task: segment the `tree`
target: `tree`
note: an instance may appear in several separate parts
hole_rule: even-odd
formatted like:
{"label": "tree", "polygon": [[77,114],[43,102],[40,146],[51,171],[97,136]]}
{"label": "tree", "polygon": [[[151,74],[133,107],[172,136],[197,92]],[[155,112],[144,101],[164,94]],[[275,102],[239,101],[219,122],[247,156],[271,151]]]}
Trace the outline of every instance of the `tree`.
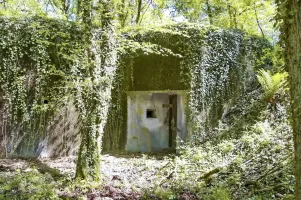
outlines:
{"label": "tree", "polygon": [[233,28],[237,28],[245,31],[249,33],[254,34],[260,35],[264,37],[273,34],[274,31],[273,26],[273,16],[275,12],[275,7],[273,1],[269,0],[266,1],[262,0],[193,0],[189,1],[183,0],[170,0],[168,6],[170,10],[174,10],[174,15],[183,16],[191,22],[193,22],[212,25],[220,27]]}
{"label": "tree", "polygon": [[4,15],[15,16],[17,17],[21,15],[28,15],[26,16],[35,15],[42,15],[46,13],[43,10],[43,3],[33,0],[19,0],[21,1],[13,0],[8,0],[10,1],[4,0],[6,1],[0,1],[0,15]]}
{"label": "tree", "polygon": [[142,6],[142,0],[138,0],[137,7],[137,13],[136,20],[136,24],[139,24],[141,14]]}
{"label": "tree", "polygon": [[[120,24],[122,28],[126,26],[135,25],[140,25],[144,23],[156,23],[157,19],[161,17],[162,11],[165,7],[166,0],[117,0],[116,2],[118,6],[117,7],[118,17]],[[150,20],[148,21],[145,19],[149,18]]]}
{"label": "tree", "polygon": [[93,11],[93,1],[89,0],[81,1],[80,10],[81,8],[82,23],[84,34],[83,38],[86,45],[87,59],[87,77],[82,80],[78,94],[79,99],[76,99],[81,117],[81,126],[80,131],[81,137],[81,141],[76,168],[76,179],[79,179],[91,181],[100,181],[100,162],[102,131],[106,119],[108,103],[107,100],[110,99],[110,95],[113,77],[114,77],[116,68],[116,58],[115,37],[113,23],[113,2],[110,0],[101,0],[99,3],[99,7],[101,14],[101,26],[100,43],[97,42],[98,35],[92,27],[93,21],[92,14],[97,11]]}
{"label": "tree", "polygon": [[301,115],[301,73],[301,59],[300,55],[301,49],[301,2],[298,0],[277,0],[278,8],[277,19],[282,22],[280,27],[281,33],[281,39],[284,43],[285,53],[286,67],[289,74],[289,78],[291,101],[292,125],[293,131],[293,135],[295,155],[295,175],[296,179],[295,192],[295,200],[301,200]]}

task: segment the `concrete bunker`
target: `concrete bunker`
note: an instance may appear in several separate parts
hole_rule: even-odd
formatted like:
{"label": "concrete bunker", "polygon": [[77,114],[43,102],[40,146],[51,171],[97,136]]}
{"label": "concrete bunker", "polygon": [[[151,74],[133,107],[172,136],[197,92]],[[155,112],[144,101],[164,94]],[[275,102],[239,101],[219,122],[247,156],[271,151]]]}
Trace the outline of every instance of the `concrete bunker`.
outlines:
{"label": "concrete bunker", "polygon": [[[102,152],[106,153],[127,151],[136,152],[144,152],[172,150],[184,143],[198,143],[205,138],[210,138],[229,108],[234,105],[244,94],[246,90],[255,86],[253,69],[259,68],[257,61],[262,55],[262,49],[269,47],[269,41],[249,36],[240,31],[204,28],[194,25],[175,24],[165,27],[163,32],[151,28],[144,33],[136,30],[123,35],[126,42],[118,58],[118,66],[111,93],[111,98],[107,98],[108,111],[107,115],[100,125],[99,131],[102,136]],[[74,94],[58,91],[66,83],[57,77],[65,76],[50,76],[45,88],[41,88],[42,99],[25,92],[21,102],[15,97],[16,103],[28,106],[25,117],[35,113],[34,117],[35,123],[24,129],[21,118],[15,123],[12,118],[4,118],[0,116],[0,123],[5,129],[5,137],[0,138],[0,148],[5,150],[0,155],[9,155],[29,157],[55,157],[76,155],[80,142],[79,130],[84,126],[80,119],[80,114],[74,103]],[[63,58],[59,64],[60,53],[45,46],[45,53],[49,58],[47,66],[53,66],[67,74],[73,64]],[[22,56],[22,67],[17,67],[23,80],[31,80],[32,74],[38,72],[26,66],[36,66],[36,61]],[[20,24],[29,32],[25,35],[29,42],[36,37],[31,37],[32,30],[27,24],[30,20]],[[21,47],[22,55],[30,55],[35,58],[34,51],[27,52],[32,46]],[[45,44],[55,44],[62,43],[66,38],[54,38]],[[35,92],[35,85],[24,82],[26,91]],[[74,41],[79,41],[81,34],[80,29],[74,29]],[[53,31],[62,26],[60,21],[53,21],[50,25],[55,25]],[[32,104],[35,101],[39,102],[39,110],[34,110]],[[6,110],[6,106],[1,106],[0,111],[12,115]],[[2,98],[0,104],[5,105],[9,102]],[[6,91],[0,91],[4,94],[10,92],[9,88],[4,87]],[[35,46],[35,39],[29,45]],[[11,24],[4,21],[0,24]],[[19,80],[19,75],[13,78]],[[23,69],[29,70],[24,74]],[[50,39],[45,37],[45,42]],[[10,34],[9,30],[4,34]],[[17,33],[14,37],[20,37]],[[10,55],[5,53],[4,57]],[[64,43],[69,44],[69,40]]]}
{"label": "concrete bunker", "polygon": [[186,117],[185,110],[187,95],[186,91],[133,91],[131,92],[127,92],[127,141],[125,150],[135,152],[144,152],[167,151],[174,151],[181,141],[182,142],[186,140],[186,135],[187,131],[186,124]]}

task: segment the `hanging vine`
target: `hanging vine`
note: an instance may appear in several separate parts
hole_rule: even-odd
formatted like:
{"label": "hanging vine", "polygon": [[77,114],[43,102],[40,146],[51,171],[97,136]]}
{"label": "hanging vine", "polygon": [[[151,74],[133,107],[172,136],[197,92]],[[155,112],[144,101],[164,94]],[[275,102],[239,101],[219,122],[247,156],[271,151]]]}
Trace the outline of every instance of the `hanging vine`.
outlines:
{"label": "hanging vine", "polygon": [[83,15],[84,37],[86,37],[85,45],[86,43],[87,65],[88,67],[85,71],[85,75],[76,83],[77,87],[77,95],[76,102],[78,109],[81,114],[80,117],[81,127],[80,131],[81,137],[81,142],[78,154],[76,173],[76,178],[92,181],[96,181],[100,180],[100,163],[101,143],[104,126],[106,123],[108,112],[108,108],[111,101],[111,91],[117,67],[117,57],[116,46],[117,44],[113,21],[112,1],[102,2],[101,31],[93,30],[92,27],[92,22]]}
{"label": "hanging vine", "polygon": [[[123,82],[123,89],[136,91],[137,87],[133,82],[134,79],[139,79],[140,84],[143,80],[138,77],[133,76],[134,71],[138,69],[140,77],[148,77],[150,73],[144,66],[151,66],[155,69],[160,70],[171,67],[170,72],[168,78],[172,84],[170,85],[164,81],[156,74],[152,74],[154,80],[161,80],[163,81],[153,82],[150,87],[145,83],[143,88],[137,89],[164,90],[172,89],[175,85],[176,90],[185,90],[189,91],[189,109],[186,110],[186,114],[189,118],[189,131],[195,140],[201,140],[211,134],[215,127],[219,126],[223,116],[227,111],[241,96],[249,87],[256,85],[256,77],[254,72],[259,68],[268,65],[267,61],[261,59],[271,47],[268,41],[261,38],[249,36],[240,31],[227,30],[210,27],[201,27],[196,24],[183,24],[173,24],[160,27],[137,28],[130,30],[125,30],[123,37],[124,48],[121,52],[122,60],[128,60],[121,65],[125,66],[127,74],[124,75],[128,81]],[[170,59],[175,62],[172,66],[168,65],[158,65],[158,61],[155,65],[148,62],[155,59],[160,60],[166,64],[163,60]],[[173,79],[170,73],[176,70],[178,65],[182,70],[176,75],[177,79]],[[118,110],[116,116],[123,116],[126,111]],[[148,58],[154,55],[158,56],[149,60]],[[139,66],[145,68],[139,71]],[[122,132],[127,132],[124,128]]]}
{"label": "hanging vine", "polygon": [[49,119],[55,114],[62,104],[65,91],[60,89],[67,86],[67,83],[70,78],[69,74],[72,58],[76,52],[77,57],[81,57],[81,50],[79,29],[73,24],[55,20],[36,18],[19,19],[15,18],[0,18],[1,33],[0,40],[1,45],[0,50],[0,57],[2,61],[0,65],[0,83],[2,96],[1,101],[1,110],[2,114],[1,119],[2,135],[5,135],[5,144],[7,156],[19,151],[28,156],[36,156],[33,150],[38,148],[37,138],[42,138],[45,133],[45,129]]}
{"label": "hanging vine", "polygon": [[[153,69],[159,69],[164,73],[171,73],[168,79],[164,82],[142,83],[146,86],[166,90],[170,85],[177,89],[189,91],[189,102],[186,114],[189,118],[189,132],[199,139],[209,134],[219,123],[227,107],[231,106],[250,85],[254,84],[253,69],[264,64],[259,58],[264,54],[262,49],[269,48],[267,40],[252,37],[238,31],[225,30],[191,24],[173,24],[160,27],[154,27],[130,29],[124,30],[119,36],[114,32],[113,23],[110,18],[110,12],[104,13],[102,29],[93,29],[89,38],[82,37],[86,27],[80,25],[64,21],[36,18],[21,19],[5,18],[0,18],[0,58],[4,62],[0,63],[1,73],[0,77],[1,89],[0,107],[1,113],[0,117],[3,152],[8,155],[19,152],[36,156],[43,147],[41,142],[47,133],[47,129],[53,117],[69,102],[74,102],[77,110],[80,114],[78,125],[83,142],[80,150],[83,168],[98,163],[101,139],[104,133],[104,151],[124,150],[126,138],[126,95],[125,91],[138,89],[134,80],[139,78],[135,70],[141,70],[140,79],[149,71],[139,69],[138,63],[152,65],[151,59],[160,59],[161,65],[157,62]],[[87,137],[96,139],[94,145],[88,148],[90,142]],[[83,177],[88,177],[90,172],[77,172]],[[153,75],[159,80],[163,79],[161,72]]]}

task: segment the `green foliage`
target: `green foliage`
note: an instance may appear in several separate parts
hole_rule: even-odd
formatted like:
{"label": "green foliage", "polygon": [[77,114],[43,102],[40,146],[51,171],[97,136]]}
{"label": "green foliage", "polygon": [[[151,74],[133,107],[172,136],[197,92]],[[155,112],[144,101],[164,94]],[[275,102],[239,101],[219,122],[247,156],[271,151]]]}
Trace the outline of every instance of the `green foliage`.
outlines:
{"label": "green foliage", "polygon": [[[273,1],[253,0],[192,0],[188,1],[178,0],[155,0],[151,1],[143,0],[139,1],[117,0],[111,0],[114,8],[111,12],[115,17],[119,27],[123,28],[143,25],[148,26],[159,24],[164,24],[176,21],[186,21],[206,25],[210,24],[219,27],[240,29],[255,35],[263,35],[275,41],[278,33],[273,29],[273,18],[276,8]],[[65,20],[81,22],[83,18],[82,14],[86,12],[93,13],[91,20],[93,24],[97,26],[101,25],[101,14],[104,3],[100,0],[94,2],[95,6],[89,6],[92,1],[83,1],[75,0],[69,1],[55,0],[38,2],[31,0],[11,0],[0,3],[0,14],[7,16],[32,16],[36,15],[62,19]],[[140,19],[137,20],[138,14]],[[139,2],[141,3],[139,8]]]}
{"label": "green foliage", "polygon": [[196,129],[196,139],[203,138],[211,134],[213,127],[217,127],[220,120],[228,109],[234,105],[247,88],[251,88],[255,79],[255,73],[249,71],[250,65],[258,67],[262,67],[262,65],[257,63],[264,54],[262,49],[269,48],[269,42],[257,38],[249,37],[238,31],[214,30],[216,31],[209,31],[202,47],[202,52],[195,51],[202,55],[201,57],[194,56],[194,67],[192,75],[192,102],[191,107],[193,112],[190,116],[194,118],[193,125]]}
{"label": "green foliage", "polygon": [[[249,71],[250,67],[259,68],[266,66],[266,62],[258,62],[271,50],[271,46],[269,42],[261,38],[250,36],[238,30],[226,30],[218,28],[208,27],[202,27],[195,24],[183,23],[160,26],[150,27],[137,27],[133,29],[125,29],[120,52],[122,56],[129,61],[123,64],[128,66],[129,73],[135,72],[141,76],[145,73],[151,73],[146,69],[161,69],[162,71],[154,76],[158,79],[163,81],[152,83],[150,87],[145,83],[141,89],[154,88],[159,90],[170,89],[174,87],[178,89],[190,91],[190,100],[189,105],[192,113],[189,113],[191,130],[194,132],[196,141],[202,136],[210,135],[213,127],[216,127],[224,112],[224,106],[232,106],[243,91],[252,86],[253,83],[256,78],[255,73]],[[168,84],[160,75],[165,76],[167,74],[171,77],[169,79],[172,84]],[[163,62],[173,55],[172,61],[177,60],[170,67],[167,63],[171,63],[171,61]],[[134,74],[130,74],[128,79],[135,79],[142,83],[144,82],[137,77],[134,77]],[[127,90],[134,90],[135,86],[132,82],[129,85]],[[149,63],[153,58],[157,60],[157,66],[153,66],[154,62]],[[177,72],[176,80],[172,77],[172,71]],[[146,68],[142,70],[139,70],[142,63]],[[165,69],[171,72],[165,74]]]}
{"label": "green foliage", "polygon": [[[292,137],[288,117],[287,99],[280,98],[275,104],[267,104],[254,112],[259,113],[251,123],[246,123],[242,120],[238,123],[242,128],[235,127],[241,132],[237,135],[233,134],[230,136],[222,138],[216,137],[228,131],[226,130],[235,124],[232,119],[239,119],[243,113],[249,113],[248,109],[253,109],[252,102],[244,96],[244,101],[238,101],[237,105],[241,110],[237,111],[235,107],[231,108],[227,117],[231,120],[224,119],[220,129],[208,140],[203,141],[200,145],[193,145],[184,147],[180,149],[181,155],[173,159],[169,159],[170,164],[166,165],[161,170],[157,187],[170,188],[178,195],[187,189],[198,196],[207,199],[272,199],[275,194],[279,194],[289,197],[293,189],[294,178],[293,177],[293,148]],[[255,101],[262,101],[262,99],[255,99],[259,94],[251,92],[250,94]]]}
{"label": "green foliage", "polygon": [[213,188],[211,191],[212,193],[209,198],[209,199],[214,200],[231,200],[230,192],[225,188],[223,187],[215,187],[217,188]]}
{"label": "green foliage", "polygon": [[[7,155],[16,154],[26,156],[36,156],[41,141],[45,139],[47,128],[51,125],[51,121],[69,101],[73,101],[77,109],[81,113],[78,125],[84,137],[91,137],[82,143],[85,149],[81,148],[84,156],[80,159],[82,165],[83,177],[92,177],[99,180],[100,152],[99,136],[100,124],[105,118],[110,99],[110,93],[116,66],[116,54],[115,47],[110,44],[115,44],[113,32],[107,30],[101,34],[98,29],[91,32],[94,36],[91,40],[93,47],[93,54],[97,61],[92,66],[87,53],[87,44],[82,37],[82,27],[74,23],[44,18],[27,18],[23,19],[2,17],[0,21],[1,32],[0,41],[0,57],[3,62],[0,63],[0,80],[1,90],[0,109],[5,111],[5,119],[0,120],[1,126],[5,129],[7,145],[5,144]],[[49,103],[44,104],[45,98]]]}
{"label": "green foliage", "polygon": [[[190,83],[191,97],[189,104],[192,112],[188,115],[193,127],[195,142],[203,142],[202,147],[188,146],[182,150],[183,154],[170,161],[172,167],[161,170],[161,177],[167,177],[168,181],[161,180],[155,194],[161,199],[176,199],[188,184],[191,190],[210,199],[229,199],[233,197],[241,199],[248,195],[252,198],[271,197],[270,191],[265,194],[257,187],[275,186],[267,189],[275,192],[289,193],[292,180],[290,164],[291,138],[288,133],[290,128],[286,119],[286,109],[281,103],[276,106],[277,113],[272,116],[260,111],[267,105],[257,101],[248,108],[252,108],[251,114],[248,123],[236,123],[235,130],[241,133],[235,137],[228,137],[224,140],[202,141],[213,132],[221,136],[226,125],[221,120],[224,116],[224,107],[232,107],[251,84],[254,74],[248,74],[250,68],[257,64],[263,54],[273,57],[272,62],[277,63],[277,57],[271,53],[267,41],[249,36],[240,31],[226,30],[215,28],[203,28],[197,25],[183,24],[168,25],[158,28],[149,27],[145,28],[140,27],[126,32],[120,38],[119,55],[123,60],[121,73],[125,73],[132,68],[133,59],[143,55],[172,56],[178,59],[182,70],[181,81]],[[91,1],[86,1],[81,6],[73,1],[72,6],[79,6],[78,13],[70,7],[64,9],[64,2],[54,1],[53,7],[61,10],[54,15],[62,18],[82,20],[83,25],[35,17],[22,20],[13,18],[1,18],[0,29],[0,57],[2,61],[0,65],[1,102],[6,118],[1,120],[1,126],[6,128],[5,132],[11,132],[9,148],[9,153],[14,152],[23,137],[28,136],[29,150],[38,146],[33,138],[41,138],[45,133],[49,119],[55,115],[56,111],[72,99],[81,115],[79,124],[82,135],[82,142],[79,154],[77,176],[88,180],[99,180],[100,152],[99,140],[101,135],[99,131],[106,120],[111,95],[112,83],[115,77],[117,53],[114,28],[109,20],[99,24],[98,19],[89,17],[94,8],[86,12],[87,7],[91,7]],[[203,13],[207,15],[211,24],[225,27],[238,28],[257,34],[262,25],[275,10],[270,1],[240,1],[234,0],[226,1],[218,0],[202,1],[194,0],[189,2],[177,1],[169,1],[169,6],[166,1],[158,0],[153,3],[145,3],[143,9],[145,15],[137,24],[153,17],[152,11],[159,11],[167,6],[174,7],[178,13],[191,20],[202,21]],[[26,198],[56,198],[51,180],[46,176],[42,178],[34,172],[23,175],[16,175],[16,179],[4,184],[4,180],[0,180],[3,191],[13,199],[22,192]],[[268,101],[271,101],[275,94],[285,87],[286,72],[273,74],[268,71],[260,70],[257,76]],[[117,13],[122,27],[129,24],[134,15],[138,1],[113,1],[120,7]],[[31,1],[26,1],[26,7],[35,8],[32,12],[21,10],[15,15],[32,14],[43,14],[42,6]],[[1,9],[1,15],[11,15],[19,9],[18,1],[10,1],[7,9]],[[123,87],[128,77],[121,76],[119,81],[115,86],[120,86],[119,95],[131,86]],[[92,24],[96,26],[101,24],[103,29],[101,33],[91,28]],[[170,183],[172,190],[165,191],[160,187]],[[115,12],[111,10],[101,16],[102,20]],[[270,33],[268,23],[261,34]],[[41,103],[46,97],[50,103],[45,106]],[[118,146],[115,142],[119,139],[114,135],[112,146]],[[122,104],[117,100],[120,104],[113,105],[119,112]],[[95,16],[101,15],[100,10],[105,9],[101,5]],[[284,185],[276,187],[275,182],[280,182]],[[42,182],[50,182],[44,189]],[[280,172],[273,171],[275,165]],[[208,171],[215,171],[206,177]],[[116,111],[111,117],[118,115]],[[252,179],[253,183],[245,182]],[[218,126],[218,131],[212,129]],[[153,7],[149,12],[148,6]],[[228,185],[226,188],[219,185]]]}
{"label": "green foliage", "polygon": [[260,62],[264,65],[268,65],[272,67],[271,70],[273,72],[279,72],[283,71],[285,64],[283,56],[283,50],[280,46],[279,44],[275,44],[277,45],[273,45],[273,48],[265,49],[263,51],[264,54],[261,59],[257,61]]}
{"label": "green foliage", "polygon": [[[155,195],[161,199],[171,200],[175,200],[177,199],[176,197],[176,193],[175,195],[174,191],[162,189],[158,188],[160,189],[158,189],[155,191]],[[146,199],[149,197],[144,198]]]}
{"label": "green foliage", "polygon": [[18,172],[10,177],[0,176],[0,199],[23,200],[28,199],[32,200],[39,199],[59,199],[56,193],[56,184],[49,174],[41,175],[37,170],[33,170],[28,172]]}
{"label": "green foliage", "polygon": [[7,16],[22,17],[26,16],[26,17],[30,16],[41,15],[45,15],[45,13],[43,11],[43,6],[47,6],[42,4],[45,2],[38,2],[34,0],[19,0],[21,1],[15,0],[11,0],[9,1],[1,2],[0,5],[0,16],[2,15]]}
{"label": "green foliage", "polygon": [[273,75],[270,71],[266,71],[262,69],[260,71],[259,69],[257,76],[258,80],[261,85],[264,92],[265,97],[267,100],[268,101],[272,101],[273,96],[277,93],[281,93],[284,91],[285,87],[287,84],[287,79],[288,73],[286,72],[281,72],[283,73],[278,72],[274,74]]}
{"label": "green foliage", "polygon": [[174,12],[172,12],[174,18],[178,17],[178,18],[182,17],[190,22],[196,22],[207,25],[210,24],[218,27],[229,28],[234,28],[238,29],[243,30],[251,34],[258,35],[270,38],[274,41],[277,37],[273,26],[273,17],[276,12],[276,8],[273,1],[253,0],[192,0],[188,2],[181,0],[173,0],[167,5],[170,9],[174,9]]}
{"label": "green foliage", "polygon": [[[14,18],[0,17],[0,41],[1,45],[0,50],[0,58],[2,61],[0,65],[1,104],[5,114],[5,119],[1,119],[2,127],[5,127],[5,133],[13,133],[7,135],[9,143],[7,147],[8,154],[14,153],[22,138],[26,145],[21,148],[26,156],[32,156],[35,154],[29,149],[36,149],[36,139],[44,135],[48,120],[54,116],[59,111],[60,107],[66,105],[67,98],[72,95],[67,95],[72,83],[72,76],[70,76],[70,71],[76,71],[77,75],[81,75],[85,64],[79,65],[79,62],[85,62],[81,41],[80,28],[74,24],[61,21],[35,17],[22,19]],[[43,103],[46,98],[48,104]]]}

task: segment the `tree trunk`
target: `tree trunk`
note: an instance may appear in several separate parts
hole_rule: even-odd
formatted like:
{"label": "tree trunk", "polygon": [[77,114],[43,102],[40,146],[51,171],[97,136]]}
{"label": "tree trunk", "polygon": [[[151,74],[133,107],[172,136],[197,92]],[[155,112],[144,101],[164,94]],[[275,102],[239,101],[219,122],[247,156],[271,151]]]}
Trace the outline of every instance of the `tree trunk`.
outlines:
{"label": "tree trunk", "polygon": [[282,33],[282,39],[284,40],[286,49],[285,53],[286,61],[286,66],[289,73],[289,77],[291,100],[292,124],[293,129],[293,133],[295,156],[295,174],[296,178],[295,193],[295,200],[301,200],[301,115],[301,63],[301,59],[300,55],[301,49],[301,1],[297,0],[279,0],[278,3],[278,11],[280,14],[284,14],[282,18],[283,20],[283,24],[281,29]]}
{"label": "tree trunk", "polygon": [[[80,131],[81,133],[81,140],[80,149],[79,149],[77,162],[76,169],[76,173],[75,177],[76,179],[92,181],[99,181],[100,179],[100,155],[101,151],[100,146],[100,134],[96,127],[94,125],[95,120],[95,115],[88,115],[86,121],[85,119],[82,123],[83,125]],[[89,117],[94,117],[93,120]],[[94,106],[95,108],[95,102],[94,104],[93,102]]]}
{"label": "tree trunk", "polygon": [[68,19],[68,13],[69,15],[68,11],[69,13],[70,4],[70,0],[63,0],[62,3],[62,10],[67,19]]}
{"label": "tree trunk", "polygon": [[81,118],[81,127],[80,131],[81,135],[81,140],[76,169],[76,174],[75,178],[90,181],[100,181],[100,161],[102,132],[106,119],[110,96],[111,95],[112,83],[115,75],[116,67],[116,59],[117,55],[115,45],[115,36],[113,24],[113,6],[112,1],[108,0],[104,2],[100,1],[100,5],[102,6],[101,15],[102,29],[100,43],[96,42],[98,38],[92,38],[92,1],[87,4],[82,2],[83,12],[82,10],[83,16],[82,15],[83,22],[85,43],[87,44],[88,73],[88,81],[92,81],[90,83],[79,91],[79,99]]}
{"label": "tree trunk", "polygon": [[77,0],[76,3],[77,1],[76,8],[76,21],[78,22],[79,21],[81,16],[80,17],[81,13],[81,0]]}
{"label": "tree trunk", "polygon": [[[98,148],[99,145],[96,139],[100,136],[95,127],[93,127],[95,120],[93,110],[95,110],[96,103],[94,101],[90,101],[86,99],[87,94],[92,93],[93,95],[93,91],[89,88],[88,88],[86,93],[81,92],[80,96],[82,101],[84,102],[82,108],[78,111],[87,113],[81,117],[81,126],[80,131],[81,137],[81,141],[76,168],[76,179],[79,179],[93,181],[100,181],[100,151]],[[92,0],[85,0],[81,2],[81,7],[78,8],[82,18],[83,34],[84,41],[87,47],[87,55],[89,76],[93,75],[93,70],[92,70],[94,66],[92,60],[91,52],[92,28],[92,16],[91,18],[92,10]]]}
{"label": "tree trunk", "polygon": [[230,28],[233,28],[234,27],[233,18],[233,17],[230,4],[227,5],[227,6],[229,18],[230,24]]}
{"label": "tree trunk", "polygon": [[235,8],[233,8],[228,2],[227,7],[229,18],[230,24],[230,28],[237,28],[237,15],[236,17],[237,13]]}
{"label": "tree trunk", "polygon": [[256,19],[256,20],[258,27],[260,29],[263,39],[265,36],[265,35],[261,26],[258,18],[257,11],[255,3],[254,2],[253,6]]}
{"label": "tree trunk", "polygon": [[136,23],[137,24],[139,24],[141,14],[142,10],[142,0],[138,0],[137,10]]}
{"label": "tree trunk", "polygon": [[206,3],[206,8],[207,14],[209,21],[210,25],[213,25],[213,16],[211,7],[209,1],[207,0]]}
{"label": "tree trunk", "polygon": [[128,7],[127,9],[125,0],[122,0],[119,5],[118,8],[119,10],[119,14],[118,15],[121,27],[124,28],[126,23],[126,20],[128,16]]}

